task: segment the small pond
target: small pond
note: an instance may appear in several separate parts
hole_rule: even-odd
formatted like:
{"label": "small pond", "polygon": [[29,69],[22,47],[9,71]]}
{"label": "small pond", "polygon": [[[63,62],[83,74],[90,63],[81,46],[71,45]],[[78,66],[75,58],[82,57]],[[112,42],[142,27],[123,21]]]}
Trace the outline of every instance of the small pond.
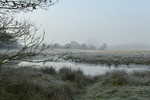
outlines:
{"label": "small pond", "polygon": [[78,63],[66,61],[59,61],[55,62],[49,62],[42,64],[44,63],[35,63],[23,62],[19,63],[18,67],[19,65],[19,67],[24,66],[35,66],[36,68],[40,68],[44,66],[47,67],[51,67],[51,66],[55,68],[57,71],[61,68],[63,67],[67,67],[73,69],[81,69],[84,73],[84,74],[93,76],[98,75],[104,74],[108,71],[116,70],[116,69],[129,71],[138,70],[150,70],[150,66],[148,65],[137,65],[133,64],[127,65],[120,65],[116,66],[112,65],[111,66],[103,65],[87,64],[82,63]]}

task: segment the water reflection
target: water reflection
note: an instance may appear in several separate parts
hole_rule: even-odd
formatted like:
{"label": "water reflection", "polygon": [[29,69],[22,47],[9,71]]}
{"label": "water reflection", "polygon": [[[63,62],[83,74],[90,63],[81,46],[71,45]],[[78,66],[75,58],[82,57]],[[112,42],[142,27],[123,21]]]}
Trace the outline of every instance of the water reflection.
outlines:
{"label": "water reflection", "polygon": [[55,68],[58,71],[60,68],[65,67],[73,69],[81,69],[84,73],[84,74],[93,76],[103,74],[107,72],[108,71],[110,71],[116,69],[131,71],[136,70],[150,70],[150,66],[144,65],[133,65],[135,64],[131,65],[118,65],[118,67],[117,67],[113,65],[109,66],[109,67],[106,65],[102,65],[88,64],[78,63],[66,61],[61,61],[57,62],[49,62],[42,64],[44,63],[35,63],[23,62],[19,63],[18,67],[19,65],[19,67],[24,66],[33,66],[33,64],[36,68],[40,68],[44,66],[48,67],[52,67],[51,66]]}

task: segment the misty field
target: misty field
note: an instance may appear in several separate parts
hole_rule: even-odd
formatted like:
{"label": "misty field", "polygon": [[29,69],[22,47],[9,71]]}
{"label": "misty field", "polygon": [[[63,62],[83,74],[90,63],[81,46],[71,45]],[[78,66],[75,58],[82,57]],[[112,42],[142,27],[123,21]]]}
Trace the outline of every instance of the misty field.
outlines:
{"label": "misty field", "polygon": [[[123,64],[136,64],[149,65],[150,63],[150,51],[148,50],[143,51],[141,50],[138,51],[134,50],[83,50],[65,49],[47,49],[40,54],[32,58],[36,60],[45,59],[46,59],[61,60],[67,60],[81,63],[85,63],[102,64],[109,64],[107,65],[116,64],[116,65]],[[1,50],[0,53],[2,53],[5,51]],[[13,51],[18,51],[14,49]]]}
{"label": "misty field", "polygon": [[61,49],[57,49],[53,50],[48,50],[46,51],[42,54],[40,55],[46,58],[46,57],[55,56],[55,58],[57,54],[57,56],[61,56],[61,54],[65,54],[62,58],[63,60],[67,60],[81,63],[85,63],[98,64],[117,65],[124,64],[128,65],[129,64],[134,64],[149,65],[150,63],[150,51],[146,50],[148,51],[140,50],[142,51],[138,50],[140,51],[132,50],[75,50],[69,49],[71,50]]}
{"label": "misty field", "polygon": [[131,64],[140,64],[149,65],[150,63],[150,51],[129,51],[127,50],[121,51],[116,50],[112,51],[108,50],[100,51],[102,50],[98,50],[94,51],[88,51],[82,52],[84,51],[73,53],[67,56],[66,59],[68,59],[72,60],[76,62],[83,62],[87,63],[100,64],[106,64],[110,65],[115,64],[113,65],[128,64],[126,65]]}

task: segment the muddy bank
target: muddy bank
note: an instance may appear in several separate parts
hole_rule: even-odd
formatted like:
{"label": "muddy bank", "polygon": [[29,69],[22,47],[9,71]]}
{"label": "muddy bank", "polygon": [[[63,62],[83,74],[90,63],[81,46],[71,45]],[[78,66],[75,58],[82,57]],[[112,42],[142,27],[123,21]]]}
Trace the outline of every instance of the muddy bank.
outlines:
{"label": "muddy bank", "polygon": [[114,64],[114,65],[125,64],[140,64],[149,65],[150,63],[150,51],[99,51],[95,52],[85,52],[73,53],[66,56],[65,60],[69,60],[77,62],[82,62],[96,64],[105,64],[109,65]]}

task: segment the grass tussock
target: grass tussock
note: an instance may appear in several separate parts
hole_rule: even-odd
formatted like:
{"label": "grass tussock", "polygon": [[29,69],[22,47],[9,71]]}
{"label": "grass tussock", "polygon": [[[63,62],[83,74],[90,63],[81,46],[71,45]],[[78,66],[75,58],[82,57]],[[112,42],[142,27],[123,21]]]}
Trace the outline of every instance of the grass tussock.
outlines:
{"label": "grass tussock", "polygon": [[43,71],[41,72],[45,74],[56,75],[57,73],[55,69],[56,68],[51,67],[47,67],[40,69]]}
{"label": "grass tussock", "polygon": [[64,68],[66,67],[62,68],[59,70],[59,74],[61,75],[62,80],[69,81],[70,81],[77,84],[78,87],[81,88],[92,82],[93,82],[90,76],[86,76],[82,73],[84,72],[79,69],[75,70],[71,70],[71,68]]}
{"label": "grass tussock", "polygon": [[128,72],[124,70],[113,70],[115,71],[107,72],[105,75],[101,76],[100,76],[99,80],[103,82],[102,83],[105,85],[107,84],[120,85],[148,85],[149,87],[150,83],[150,71],[138,71]]}
{"label": "grass tussock", "polygon": [[131,77],[132,75],[131,79],[133,79],[130,81],[134,84],[139,85],[146,85],[150,86],[150,70],[147,70],[143,71],[133,71],[133,73],[131,73]]}
{"label": "grass tussock", "polygon": [[119,71],[115,70],[111,72],[108,72],[104,75],[103,80],[103,84],[111,83],[112,84],[117,85],[121,85],[129,83],[128,82],[128,75],[126,71],[122,70],[117,70]]}

